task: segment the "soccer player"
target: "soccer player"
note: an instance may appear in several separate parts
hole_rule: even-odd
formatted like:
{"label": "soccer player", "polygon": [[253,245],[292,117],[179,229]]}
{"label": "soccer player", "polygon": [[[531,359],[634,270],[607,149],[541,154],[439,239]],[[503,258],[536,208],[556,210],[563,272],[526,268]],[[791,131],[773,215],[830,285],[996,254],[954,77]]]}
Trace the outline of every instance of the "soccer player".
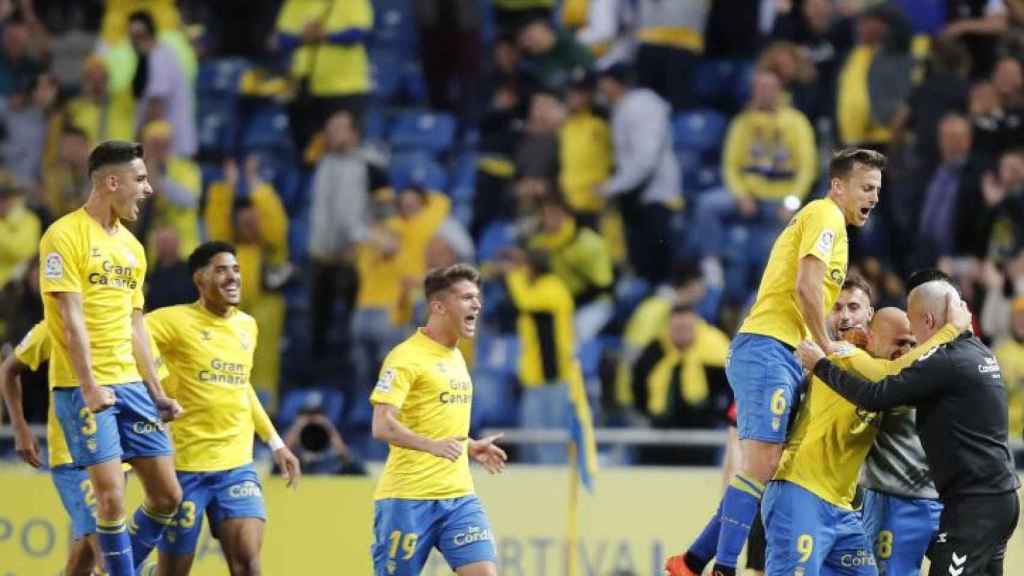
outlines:
{"label": "soccer player", "polygon": [[[765,492],[762,511],[768,541],[766,571],[767,576],[787,576],[798,573],[813,576],[828,574],[877,574],[876,562],[859,516],[852,507],[861,466],[877,434],[880,414],[865,411],[844,400],[815,378],[809,387],[805,404],[801,408],[775,477]],[[853,347],[833,356],[837,362],[870,378],[877,379],[897,372],[925,354],[935,346],[952,341],[971,320],[968,312],[952,316],[957,324],[947,325],[923,345],[911,350],[915,342],[906,313],[896,308],[885,308],[878,311],[871,319],[866,341],[867,352]],[[840,300],[861,300],[860,310],[870,310],[868,286],[855,279],[840,296]],[[848,339],[859,330],[852,326],[846,331]],[[860,323],[867,321],[864,313]]]}
{"label": "soccer player", "polygon": [[847,267],[848,248],[846,225],[864,226],[878,201],[885,156],[867,149],[847,149],[834,154],[829,167],[830,190],[827,197],[811,202],[798,212],[774,243],[753,307],[732,343],[726,373],[737,400],[739,433],[743,465],[730,484],[714,516],[685,554],[668,558],[665,568],[670,576],[689,576],[702,573],[708,562],[715,556],[714,575],[732,576],[760,502],[765,483],[774,475],[787,437],[790,414],[801,390],[802,370],[792,351],[808,335],[830,353],[841,348],[829,338],[825,319],[843,284]]}
{"label": "soccer player", "polygon": [[274,458],[291,486],[300,476],[299,462],[280,439],[249,381],[257,339],[257,324],[251,316],[237,309],[241,296],[241,274],[233,245],[221,242],[205,242],[189,256],[189,267],[200,297],[196,303],[160,308],[146,315],[146,324],[170,373],[166,389],[181,402],[185,412],[170,428],[175,447],[175,468],[184,493],[177,519],[160,542],[157,574],[164,576],[186,576],[190,571],[205,512],[210,521],[212,533],[220,540],[231,576],[259,575],[263,528],[266,517],[259,477],[252,464],[254,431],[271,446]]}
{"label": "soccer player", "polygon": [[424,281],[424,290],[429,309],[427,325],[392,350],[385,360],[370,400],[373,404],[372,436],[389,444],[389,454],[375,493],[374,543],[371,548],[376,576],[410,576],[419,575],[432,548],[437,547],[458,576],[497,576],[495,549],[490,524],[474,489],[467,455],[481,464],[491,474],[503,471],[507,454],[494,443],[498,435],[478,440],[468,439],[473,388],[463,357],[456,346],[460,338],[473,338],[481,308],[478,271],[466,265],[458,264],[429,272]]}
{"label": "soccer player", "polygon": [[[915,425],[916,408],[900,407],[887,411],[883,416],[880,430],[862,470],[860,485],[862,489],[861,517],[869,541],[874,544],[875,555],[880,575],[917,576],[925,554],[938,529],[942,508]],[[942,278],[929,276],[929,271],[913,274],[906,284],[908,292],[926,281]]]}
{"label": "soccer player", "polygon": [[[92,486],[84,469],[74,466],[62,432],[53,411],[52,398],[47,418],[47,443],[49,447],[49,465],[52,480],[66,512],[71,519],[72,535],[68,558],[63,573],[69,576],[90,576],[99,557],[96,540],[95,499]],[[11,354],[0,365],[0,388],[8,407],[18,455],[27,463],[36,469],[42,467],[37,442],[24,417],[19,374],[29,370],[34,371],[50,356],[50,344],[45,325],[41,322],[30,330]]]}
{"label": "soccer player", "polygon": [[[132,576],[164,532],[178,508],[182,492],[174,473],[171,444],[162,424],[179,416],[182,408],[161,389],[142,313],[146,261],[143,247],[121,222],[137,220],[141,202],[152,194],[140,144],[110,140],[97,146],[90,155],[88,172],[93,186],[85,206],[53,222],[40,241],[40,286],[43,293],[44,319],[52,345],[49,373],[56,413],[75,465],[87,468],[96,496],[98,542],[110,576]],[[129,536],[125,519],[123,461],[130,462],[142,482],[146,500],[133,516],[134,532]]]}

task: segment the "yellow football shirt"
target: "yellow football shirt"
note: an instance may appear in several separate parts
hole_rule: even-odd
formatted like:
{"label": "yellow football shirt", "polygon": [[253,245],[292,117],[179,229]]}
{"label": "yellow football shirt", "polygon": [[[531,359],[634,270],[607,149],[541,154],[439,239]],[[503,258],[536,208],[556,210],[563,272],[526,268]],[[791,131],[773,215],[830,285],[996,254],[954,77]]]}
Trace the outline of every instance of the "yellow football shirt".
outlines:
{"label": "yellow football shirt", "polygon": [[142,309],[144,303],[143,284],[146,271],[146,260],[142,244],[119,222],[114,233],[110,234],[82,208],[70,213],[54,222],[40,240],[40,288],[44,295],[44,319],[53,341],[49,375],[52,387],[74,387],[80,385],[71,364],[62,320],[57,301],[51,294],[63,292],[80,293],[86,329],[89,337],[94,379],[100,385],[114,385],[141,381],[132,350],[132,314],[134,309]]}
{"label": "yellow football shirt", "polygon": [[[867,411],[852,404],[815,377],[811,382],[781,459],[775,479],[788,481],[799,485],[835,506],[851,510],[861,467],[873,444],[881,423],[879,413]],[[935,347],[954,340],[959,332],[951,325],[947,325],[926,342],[894,361],[873,358],[862,350],[851,347],[847,352],[830,358],[843,368],[871,381],[877,381],[898,373]]]}
{"label": "yellow football shirt", "polygon": [[[435,440],[451,437],[468,437],[469,433],[473,389],[463,356],[457,348],[448,348],[418,331],[391,351],[384,362],[379,379],[370,397],[371,403],[392,405],[398,409],[398,420],[416,434]],[[474,493],[466,451],[454,462],[423,452],[390,446],[388,458],[375,492],[375,499],[401,498],[430,500],[462,497]]]}
{"label": "yellow football shirt", "polygon": [[273,428],[250,383],[250,376],[258,332],[255,320],[244,312],[233,308],[226,317],[216,316],[197,303],[158,309],[146,315],[147,328],[161,353],[161,359],[171,375],[163,382],[166,392],[181,404],[185,413],[171,424],[171,433],[175,447],[175,468],[187,472],[213,472],[235,468],[252,462],[253,433],[257,431],[265,442],[273,433]]}
{"label": "yellow football shirt", "polygon": [[[15,354],[18,361],[27,366],[33,371],[37,370],[41,364],[49,358],[51,351],[51,345],[45,322],[40,322],[29,331],[15,349]],[[51,397],[47,417],[47,441],[49,448],[49,465],[51,469],[59,466],[72,464],[73,460],[68,449],[63,432],[56,418],[54,403]]]}
{"label": "yellow football shirt", "polygon": [[826,274],[824,280],[824,311],[828,313],[837,298],[846,276],[848,253],[848,243],[845,219],[838,205],[831,199],[825,198],[810,202],[796,214],[774,244],[762,278],[754,305],[740,329],[741,333],[760,334],[774,338],[794,347],[810,335],[796,301],[796,280],[800,259],[811,254],[826,264]]}

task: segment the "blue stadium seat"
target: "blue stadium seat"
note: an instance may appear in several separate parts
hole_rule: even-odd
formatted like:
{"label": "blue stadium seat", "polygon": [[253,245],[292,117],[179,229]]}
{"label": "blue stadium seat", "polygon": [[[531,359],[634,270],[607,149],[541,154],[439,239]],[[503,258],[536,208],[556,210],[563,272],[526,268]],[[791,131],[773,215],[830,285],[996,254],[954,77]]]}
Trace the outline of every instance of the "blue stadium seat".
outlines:
{"label": "blue stadium seat", "polygon": [[396,155],[392,158],[389,177],[393,188],[397,191],[413,186],[435,191],[443,191],[447,188],[448,176],[443,166],[424,153],[407,153]]}
{"label": "blue stadium seat", "polygon": [[477,258],[479,262],[494,261],[503,249],[515,246],[517,237],[515,224],[500,221],[491,223],[482,231],[479,243],[477,249]]}
{"label": "blue stadium seat", "polygon": [[717,167],[704,165],[704,166],[691,167],[683,170],[683,190],[685,195],[689,200],[706,192],[721,187],[722,183],[721,172]]}
{"label": "blue stadium seat", "polygon": [[339,389],[324,387],[300,388],[287,391],[282,396],[278,413],[278,427],[284,430],[293,423],[303,408],[308,403],[314,403],[319,402],[324,415],[332,422],[339,422],[344,406],[344,398],[342,393]]}
{"label": "blue stadium seat", "polygon": [[450,173],[451,179],[449,190],[450,195],[454,201],[471,203],[475,194],[477,165],[477,157],[475,153],[471,152],[466,152],[457,156],[452,164],[452,168]]}
{"label": "blue stadium seat", "polygon": [[240,58],[227,58],[200,62],[196,79],[196,91],[201,94],[227,94],[236,95],[239,89],[242,76],[251,66],[248,61]]}
{"label": "blue stadium seat", "polygon": [[373,0],[374,17],[373,32],[371,43],[372,48],[386,48],[397,52],[407,59],[415,59],[418,46],[418,38],[415,13],[413,0]]}
{"label": "blue stadium seat", "polygon": [[234,150],[235,142],[239,130],[237,112],[236,98],[232,96],[216,95],[201,95],[198,99],[197,112],[198,141],[200,151],[205,154],[223,154]]}
{"label": "blue stadium seat", "polygon": [[377,142],[384,141],[389,133],[391,119],[388,113],[383,109],[379,107],[369,107],[363,115],[362,126],[362,136],[364,141],[369,142]]}
{"label": "blue stadium seat", "polygon": [[241,146],[245,149],[274,149],[284,151],[293,150],[288,113],[284,107],[276,104],[271,104],[258,107],[245,119],[245,126],[241,139]]}
{"label": "blue stadium seat", "polygon": [[516,375],[519,349],[518,338],[513,335],[489,335],[481,332],[476,339],[476,362],[473,370],[474,390],[474,412],[480,411],[479,420],[473,424],[480,426],[514,426],[518,419],[518,407]]}
{"label": "blue stadium seat", "polygon": [[402,81],[403,59],[396,53],[383,50],[371,50],[369,55],[370,65],[370,72],[374,94],[381,102],[392,102],[401,91]]}
{"label": "blue stadium seat", "polygon": [[724,139],[728,123],[728,119],[722,114],[716,111],[707,109],[702,109],[685,112],[677,115],[672,120],[674,146],[677,151],[689,151],[701,153],[719,149]]}
{"label": "blue stadium seat", "polygon": [[204,196],[210,185],[215,182],[219,181],[223,179],[223,169],[220,163],[204,162],[200,164],[200,169],[202,185]]}
{"label": "blue stadium seat", "polygon": [[410,111],[406,111],[398,114],[389,139],[394,148],[402,150],[420,150],[441,153],[448,151],[454,142],[456,131],[456,122],[454,117],[448,114]]}
{"label": "blue stadium seat", "polygon": [[745,60],[721,60],[707,59],[700,62],[696,68],[693,77],[694,89],[700,101],[706,105],[729,111],[737,110],[745,104],[749,96],[750,86],[750,79],[753,68],[752,62]]}

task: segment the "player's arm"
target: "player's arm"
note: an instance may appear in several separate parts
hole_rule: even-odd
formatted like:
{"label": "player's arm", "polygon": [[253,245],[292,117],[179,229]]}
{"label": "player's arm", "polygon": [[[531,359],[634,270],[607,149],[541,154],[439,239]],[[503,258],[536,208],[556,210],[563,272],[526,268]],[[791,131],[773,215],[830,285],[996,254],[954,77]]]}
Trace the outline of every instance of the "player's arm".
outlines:
{"label": "player's arm", "polygon": [[467,437],[453,437],[436,440],[431,439],[414,432],[401,423],[397,416],[399,408],[390,404],[375,402],[374,406],[372,424],[372,435],[376,439],[401,448],[425,452],[444,459],[454,462],[461,456]]}
{"label": "player's arm", "polygon": [[64,328],[64,337],[72,368],[78,380],[87,407],[93,412],[99,412],[113,405],[115,400],[113,392],[98,386],[93,374],[89,333],[86,328],[81,294],[77,292],[54,292],[49,295],[56,299]]}
{"label": "player's arm", "polygon": [[295,486],[301,476],[301,468],[298,460],[279,435],[252,386],[248,386],[248,391],[255,431],[262,441],[268,444],[276,462],[289,487]]}
{"label": "player's arm", "polygon": [[9,353],[0,365],[0,389],[9,412],[11,423],[15,436],[15,445],[17,454],[27,463],[35,468],[40,468],[42,464],[39,454],[38,444],[30,428],[24,415],[22,399],[22,387],[20,379],[20,374],[28,370],[28,366],[20,361],[14,353]]}
{"label": "player's arm", "polygon": [[176,401],[168,397],[161,385],[152,349],[150,345],[151,339],[146,326],[145,318],[141,309],[135,308],[132,313],[132,343],[133,353],[136,363],[142,374],[144,382],[153,401],[165,422],[171,421],[180,416],[183,410]]}
{"label": "player's arm", "polygon": [[828,352],[832,350],[833,344],[828,335],[824,306],[824,280],[826,273],[826,263],[815,255],[807,254],[801,258],[799,263],[795,288],[797,304],[804,321],[810,332],[814,341],[823,349]]}
{"label": "player's arm", "polygon": [[943,351],[918,361],[910,367],[893,376],[889,376],[876,382],[869,381],[844,370],[823,356],[814,366],[814,375],[850,402],[869,411],[880,411],[902,406],[913,406],[940,393],[945,378],[936,376],[949,369]]}

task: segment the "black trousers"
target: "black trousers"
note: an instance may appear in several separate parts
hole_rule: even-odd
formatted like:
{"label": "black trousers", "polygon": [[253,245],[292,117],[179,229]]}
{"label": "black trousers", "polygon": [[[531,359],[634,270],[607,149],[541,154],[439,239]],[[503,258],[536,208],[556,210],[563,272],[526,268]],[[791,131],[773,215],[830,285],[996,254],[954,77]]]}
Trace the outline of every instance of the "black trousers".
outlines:
{"label": "black trousers", "polygon": [[637,202],[624,202],[621,206],[629,262],[638,276],[648,281],[653,287],[668,279],[673,258],[672,225],[673,210],[660,203],[645,204]]}
{"label": "black trousers", "polygon": [[353,265],[347,263],[329,264],[314,262],[311,267],[311,308],[312,346],[314,358],[322,358],[328,353],[328,334],[333,324],[336,299],[341,298],[344,309],[344,317],[339,320],[343,338],[347,341],[358,285],[358,275]]}
{"label": "black trousers", "polygon": [[931,564],[929,576],[1002,576],[1007,542],[1013,533],[1019,517],[1020,505],[1016,491],[993,495],[965,496],[944,502],[938,533],[929,553]]}
{"label": "black trousers", "polygon": [[640,43],[637,49],[635,67],[638,84],[653,90],[672,105],[673,110],[689,109],[697,105],[693,83],[693,71],[700,60],[700,56],[690,51],[673,47]]}

